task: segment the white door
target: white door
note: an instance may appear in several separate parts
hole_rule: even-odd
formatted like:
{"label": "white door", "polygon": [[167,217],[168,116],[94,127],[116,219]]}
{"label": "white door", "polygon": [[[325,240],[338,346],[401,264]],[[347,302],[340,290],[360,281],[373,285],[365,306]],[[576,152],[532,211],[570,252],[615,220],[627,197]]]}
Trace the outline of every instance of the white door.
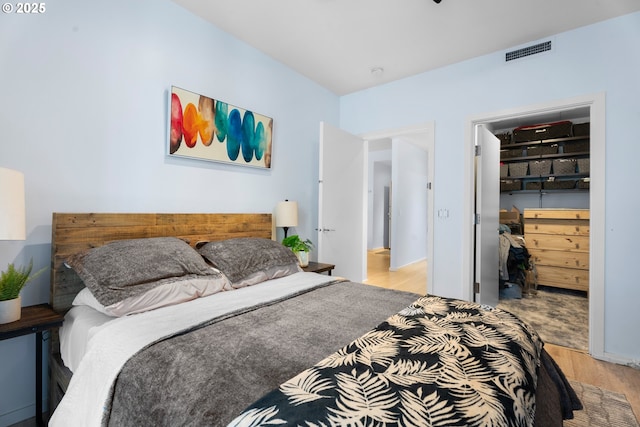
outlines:
{"label": "white door", "polygon": [[498,139],[482,125],[477,125],[476,130],[476,140],[479,147],[476,158],[476,204],[475,208],[476,214],[475,245],[475,282],[479,284],[479,290],[475,301],[495,307],[498,303],[499,295],[499,181],[500,143]]}
{"label": "white door", "polygon": [[366,188],[367,143],[360,138],[321,122],[320,127],[319,173],[318,258],[319,262],[335,264],[334,275],[343,277],[356,282],[362,282],[366,276],[366,206],[365,202]]}

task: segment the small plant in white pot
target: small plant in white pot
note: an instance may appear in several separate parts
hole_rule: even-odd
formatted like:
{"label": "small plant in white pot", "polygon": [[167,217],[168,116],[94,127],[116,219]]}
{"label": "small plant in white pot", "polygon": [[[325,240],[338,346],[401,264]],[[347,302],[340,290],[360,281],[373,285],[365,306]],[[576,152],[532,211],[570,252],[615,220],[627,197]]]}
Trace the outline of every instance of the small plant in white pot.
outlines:
{"label": "small plant in white pot", "polygon": [[306,267],[309,262],[309,253],[313,247],[313,243],[309,239],[303,240],[297,235],[291,235],[283,239],[282,243],[285,247],[289,247],[296,255],[298,257],[299,263],[302,267]]}
{"label": "small plant in white pot", "polygon": [[27,283],[41,274],[46,269],[43,269],[32,275],[33,259],[27,267],[16,269],[13,264],[9,264],[7,270],[0,274],[0,324],[9,323],[20,319],[21,311],[21,301],[20,292]]}

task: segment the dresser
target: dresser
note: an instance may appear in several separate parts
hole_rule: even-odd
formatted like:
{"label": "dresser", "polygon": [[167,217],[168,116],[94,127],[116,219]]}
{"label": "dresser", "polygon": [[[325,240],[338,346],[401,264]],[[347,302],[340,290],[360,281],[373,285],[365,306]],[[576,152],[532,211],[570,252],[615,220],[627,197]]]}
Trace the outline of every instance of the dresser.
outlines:
{"label": "dresser", "polygon": [[524,209],[523,215],[526,246],[536,267],[538,275],[538,284],[542,285],[589,292],[589,209]]}

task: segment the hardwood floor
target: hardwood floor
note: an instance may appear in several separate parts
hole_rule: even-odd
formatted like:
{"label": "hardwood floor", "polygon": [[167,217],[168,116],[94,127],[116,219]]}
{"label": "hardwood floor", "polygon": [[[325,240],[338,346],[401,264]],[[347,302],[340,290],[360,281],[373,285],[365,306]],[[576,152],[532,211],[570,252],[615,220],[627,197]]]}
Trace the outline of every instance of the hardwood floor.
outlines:
{"label": "hardwood floor", "polygon": [[427,266],[426,261],[418,262],[405,267],[397,271],[389,271],[390,256],[387,251],[379,250],[368,251],[367,260],[367,279],[365,283],[382,287],[413,292],[422,295],[427,294]]}
{"label": "hardwood floor", "polygon": [[[545,348],[558,364],[568,379],[577,381],[599,387],[608,390],[624,394],[632,407],[636,418],[640,423],[640,370],[630,367],[602,361],[593,358],[584,352],[550,344],[545,344]],[[377,286],[414,292],[423,295],[428,288],[426,261],[416,263],[392,272],[388,271],[389,267],[389,253],[380,253],[380,250],[369,251],[367,259],[368,279],[365,283]]]}

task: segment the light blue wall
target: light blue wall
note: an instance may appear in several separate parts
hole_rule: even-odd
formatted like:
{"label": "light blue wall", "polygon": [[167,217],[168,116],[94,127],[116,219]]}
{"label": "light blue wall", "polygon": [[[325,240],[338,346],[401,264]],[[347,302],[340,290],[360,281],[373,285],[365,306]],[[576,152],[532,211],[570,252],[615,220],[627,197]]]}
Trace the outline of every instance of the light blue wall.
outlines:
{"label": "light blue wall", "polygon": [[[168,1],[135,0],[90,1],[58,0],[46,3],[46,13],[40,16],[0,14],[0,166],[23,171],[26,179],[27,240],[23,242],[0,242],[0,270],[11,262],[23,264],[33,256],[36,268],[50,266],[51,216],[53,212],[272,212],[277,202],[286,198],[300,202],[300,226],[294,231],[313,238],[317,215],[317,164],[319,121],[339,124],[339,97]],[[271,171],[198,161],[169,159],[165,156],[168,92],[171,84],[237,105],[274,118],[274,149]],[[0,341],[0,427],[34,415],[34,336]],[[47,273],[23,290],[23,306],[49,301],[49,282]]]}
{"label": "light blue wall", "polygon": [[435,211],[446,208],[450,214],[448,218],[435,218],[435,277],[430,292],[445,296],[460,297],[466,293],[460,266],[463,257],[462,234],[463,224],[471,218],[463,218],[464,188],[464,161],[465,131],[469,117],[568,98],[606,92],[606,195],[605,326],[605,352],[626,359],[640,360],[640,312],[637,308],[640,292],[637,280],[635,248],[640,240],[640,229],[634,225],[634,214],[640,211],[640,182],[638,126],[640,119],[640,12],[551,37],[553,51],[506,64],[501,51],[350,95],[341,98],[341,129],[357,134],[403,127],[434,120],[436,125],[435,158]]}
{"label": "light blue wall", "polygon": [[427,220],[428,216],[427,205],[427,152],[423,149],[400,137],[393,138],[392,147],[392,156],[393,160],[392,169],[392,221],[390,269],[395,270],[425,259],[427,244]]}

